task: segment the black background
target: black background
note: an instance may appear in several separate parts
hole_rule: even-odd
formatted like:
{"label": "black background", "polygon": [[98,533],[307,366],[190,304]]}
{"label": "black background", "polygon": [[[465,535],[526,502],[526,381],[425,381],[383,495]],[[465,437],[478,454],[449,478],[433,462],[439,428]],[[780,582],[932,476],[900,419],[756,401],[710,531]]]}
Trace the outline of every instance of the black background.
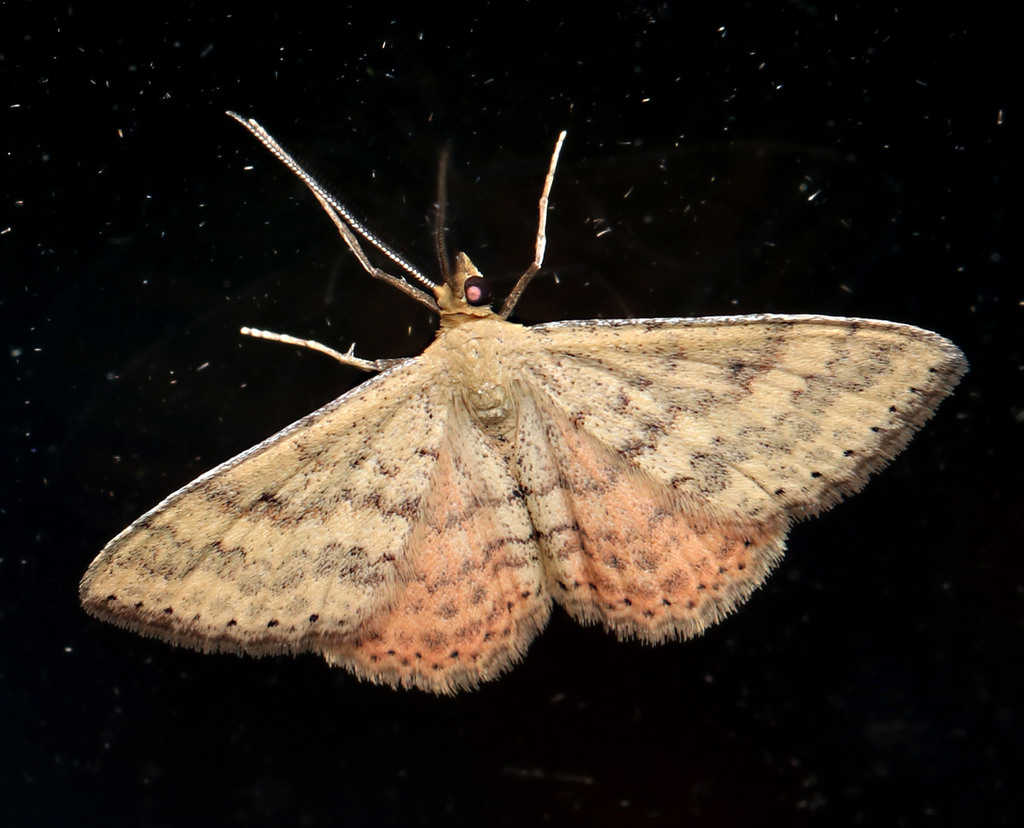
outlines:
{"label": "black background", "polygon": [[[542,3],[474,4],[473,8],[289,3],[267,12],[251,4],[3,4],[0,8],[2,327],[7,354],[0,588],[0,823],[7,825],[478,825],[482,824],[899,825],[1017,824],[1021,767],[1022,287],[1013,241],[1021,216],[1007,170],[1019,112],[1020,41],[1010,5],[908,9],[780,2],[568,7]],[[452,239],[504,288],[531,260],[537,195],[557,131],[569,132],[553,195],[547,267],[519,305],[520,320],[800,311],[891,319],[940,331],[965,349],[972,371],[908,450],[860,496],[793,532],[783,567],[740,613],[699,640],[650,648],[575,625],[560,612],[515,671],[474,693],[443,699],[364,684],[313,657],[252,660],[180,651],[91,620],[77,606],[77,580],[104,543],[132,519],[188,480],[346,390],[362,377],[314,353],[239,337],[242,324],[313,337],[370,358],[419,353],[435,324],[423,309],[361,273],[310,195],[223,111],[255,116],[388,241],[433,273],[428,216],[440,147],[453,142]]]}

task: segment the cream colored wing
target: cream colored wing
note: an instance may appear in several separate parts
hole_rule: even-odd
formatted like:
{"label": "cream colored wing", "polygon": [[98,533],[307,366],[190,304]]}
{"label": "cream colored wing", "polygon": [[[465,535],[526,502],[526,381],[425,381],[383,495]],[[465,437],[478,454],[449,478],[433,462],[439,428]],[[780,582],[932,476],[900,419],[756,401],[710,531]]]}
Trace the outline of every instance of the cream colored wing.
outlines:
{"label": "cream colored wing", "polygon": [[446,374],[425,360],[413,359],[379,375],[246,452],[195,480],[136,521],[107,545],[86,572],[79,590],[84,607],[99,618],[175,643],[205,650],[234,650],[255,654],[330,649],[394,603],[405,581],[415,574],[409,542],[429,494],[452,407]]}
{"label": "cream colored wing", "polygon": [[967,369],[962,353],[941,336],[913,327],[886,322],[803,316],[748,316],[724,318],[552,324],[530,329],[535,340],[523,355],[523,378],[532,404],[521,418],[528,432],[519,436],[519,476],[551,568],[552,593],[577,619],[602,622],[620,634],[653,641],[696,634],[744,601],[780,557],[790,522],[816,513],[858,489],[905,445]]}

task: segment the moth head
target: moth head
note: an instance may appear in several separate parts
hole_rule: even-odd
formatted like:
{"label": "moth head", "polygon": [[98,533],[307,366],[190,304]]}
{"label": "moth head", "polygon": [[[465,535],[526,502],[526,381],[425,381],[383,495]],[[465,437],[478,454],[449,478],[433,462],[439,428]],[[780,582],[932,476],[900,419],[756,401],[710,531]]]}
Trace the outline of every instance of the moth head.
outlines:
{"label": "moth head", "polygon": [[485,279],[466,254],[458,252],[455,257],[455,267],[448,280],[434,288],[435,297],[442,317],[455,315],[480,318],[494,316],[490,306],[493,294],[489,282]]}

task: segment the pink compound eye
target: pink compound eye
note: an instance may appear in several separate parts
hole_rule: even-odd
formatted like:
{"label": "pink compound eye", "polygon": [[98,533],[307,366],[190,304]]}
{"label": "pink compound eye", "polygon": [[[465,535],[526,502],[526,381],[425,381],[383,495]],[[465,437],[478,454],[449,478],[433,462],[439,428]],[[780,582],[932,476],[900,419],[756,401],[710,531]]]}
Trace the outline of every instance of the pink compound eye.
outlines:
{"label": "pink compound eye", "polygon": [[490,304],[492,297],[492,291],[490,285],[483,277],[477,276],[473,276],[466,279],[464,283],[464,294],[466,302],[471,306],[481,306]]}

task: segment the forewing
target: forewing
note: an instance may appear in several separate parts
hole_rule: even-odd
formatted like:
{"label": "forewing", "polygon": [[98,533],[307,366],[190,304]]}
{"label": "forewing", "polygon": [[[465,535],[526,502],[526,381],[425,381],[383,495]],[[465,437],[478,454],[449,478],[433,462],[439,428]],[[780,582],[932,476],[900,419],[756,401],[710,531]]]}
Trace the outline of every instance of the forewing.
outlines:
{"label": "forewing", "polygon": [[411,572],[387,612],[380,612],[356,638],[340,640],[323,652],[330,662],[347,667],[366,679],[398,686],[414,686],[442,694],[469,688],[498,675],[521,657],[531,640],[547,621],[551,605],[534,530],[523,496],[504,457],[463,407],[456,407],[438,451],[433,479],[424,501],[421,519],[406,539],[404,556]]}
{"label": "forewing", "polygon": [[386,610],[411,570],[409,537],[420,516],[451,409],[446,372],[418,358],[385,372],[184,487],[134,523],[107,545],[86,572],[79,590],[83,604],[95,616],[155,637],[204,650],[230,649],[252,653],[318,651],[357,630],[369,617]]}
{"label": "forewing", "polygon": [[967,370],[962,353],[946,339],[916,327],[881,321],[809,316],[742,316],[696,319],[568,323],[534,327],[536,343],[524,367],[534,386],[546,389],[575,426],[691,502],[704,504],[709,513],[743,514],[756,522],[781,510],[794,519],[812,515],[863,487],[869,476],[898,453]]}

